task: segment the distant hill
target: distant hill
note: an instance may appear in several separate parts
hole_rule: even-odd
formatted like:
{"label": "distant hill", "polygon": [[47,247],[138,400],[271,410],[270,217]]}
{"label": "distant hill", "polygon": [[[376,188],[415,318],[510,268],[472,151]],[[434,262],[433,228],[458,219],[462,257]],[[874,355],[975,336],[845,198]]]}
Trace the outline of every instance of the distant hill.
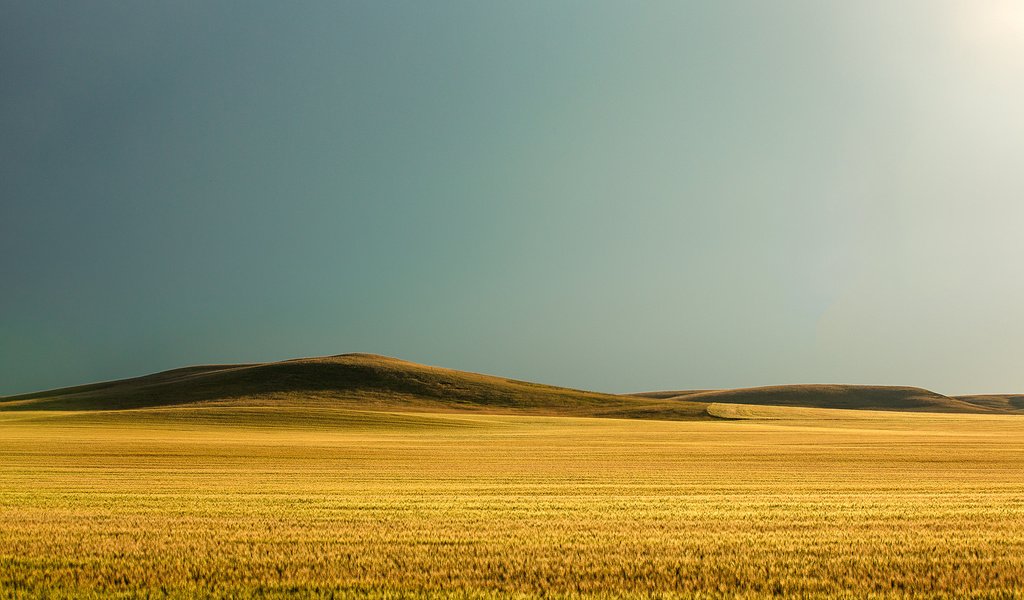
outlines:
{"label": "distant hill", "polygon": [[173,406],[339,408],[363,410],[452,412],[457,411],[674,420],[712,418],[706,411],[711,403],[801,407],[965,413],[1024,413],[1024,395],[988,395],[949,397],[920,388],[846,385],[788,385],[726,390],[668,391],[618,395],[571,389],[423,365],[378,355],[357,353],[268,363],[192,366],[139,377],[0,398],[0,411],[46,410],[51,411],[122,410]]}
{"label": "distant hill", "polygon": [[0,398],[0,410],[101,410],[148,408],[166,406],[203,405],[336,407],[377,410],[479,411],[553,415],[664,419],[669,420],[708,418],[705,404],[662,400],[576,390],[423,365],[372,354],[349,354],[256,364],[194,366],[140,377]]}
{"label": "distant hill", "polygon": [[956,396],[956,398],[973,405],[1001,411],[1014,412],[1024,412],[1024,394],[991,394],[989,395],[972,395]]}
{"label": "distant hill", "polygon": [[648,392],[636,394],[641,397],[656,399],[706,403],[740,404],[842,409],[882,410],[958,413],[1005,413],[1024,412],[1024,396],[968,396],[950,397],[921,388],[893,386],[833,385],[793,385],[771,386],[725,390],[707,390]]}

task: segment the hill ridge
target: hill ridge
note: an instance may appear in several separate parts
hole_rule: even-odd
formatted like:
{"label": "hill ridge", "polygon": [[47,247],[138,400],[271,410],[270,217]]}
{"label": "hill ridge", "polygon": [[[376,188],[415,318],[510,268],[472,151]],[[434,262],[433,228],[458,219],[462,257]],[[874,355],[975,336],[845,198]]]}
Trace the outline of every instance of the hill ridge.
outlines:
{"label": "hill ridge", "polygon": [[67,411],[112,410],[197,405],[238,406],[313,406],[378,410],[473,411],[653,419],[679,419],[710,418],[705,409],[712,403],[909,411],[973,413],[1024,413],[1024,395],[947,396],[918,387],[835,384],[808,384],[765,386],[725,390],[691,390],[612,394],[549,385],[422,364],[377,354],[356,352],[317,357],[306,357],[263,363],[214,364],[183,367],[136,377],[1,397],[0,410],[54,410]]}
{"label": "hill ridge", "polygon": [[1013,412],[1024,407],[1024,401],[1016,407],[1013,400],[1000,401],[996,399],[1013,398],[1009,396],[998,396],[987,402],[979,400],[987,396],[947,396],[921,387],[907,386],[849,384],[792,384],[762,386],[720,390],[688,390],[639,393],[638,396],[668,400],[684,400],[692,402],[783,406],[811,408],[921,411],[934,412],[967,412],[974,413]]}
{"label": "hill ridge", "polygon": [[280,406],[297,405],[381,410],[476,411],[609,417],[683,419],[707,418],[704,404],[671,402],[560,387],[409,362],[396,358],[364,353],[350,353],[330,356],[300,358],[273,362],[230,365],[202,365],[158,372],[150,375],[0,398],[0,410],[117,410],[189,405]]}

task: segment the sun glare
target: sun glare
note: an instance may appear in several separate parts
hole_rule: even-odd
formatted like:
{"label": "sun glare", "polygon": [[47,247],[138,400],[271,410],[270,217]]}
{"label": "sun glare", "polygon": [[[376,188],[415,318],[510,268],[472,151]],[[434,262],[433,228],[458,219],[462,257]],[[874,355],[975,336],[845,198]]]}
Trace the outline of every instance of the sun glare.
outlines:
{"label": "sun glare", "polygon": [[973,0],[959,4],[956,14],[957,25],[966,42],[980,50],[996,53],[995,57],[1003,61],[1018,63],[1024,61],[1024,0]]}

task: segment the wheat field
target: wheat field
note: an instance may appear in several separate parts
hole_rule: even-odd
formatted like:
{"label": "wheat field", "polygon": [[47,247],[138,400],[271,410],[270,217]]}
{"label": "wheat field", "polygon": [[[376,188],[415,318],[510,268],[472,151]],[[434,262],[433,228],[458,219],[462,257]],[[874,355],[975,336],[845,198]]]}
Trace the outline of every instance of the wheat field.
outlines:
{"label": "wheat field", "polygon": [[478,414],[387,413],[325,408],[199,407],[80,412],[0,412],[0,598],[116,597],[121,598],[253,597],[418,598],[758,598],[782,595],[812,598],[1016,598],[1024,596],[1024,419],[1015,416],[951,415],[712,405],[713,420],[681,422]]}

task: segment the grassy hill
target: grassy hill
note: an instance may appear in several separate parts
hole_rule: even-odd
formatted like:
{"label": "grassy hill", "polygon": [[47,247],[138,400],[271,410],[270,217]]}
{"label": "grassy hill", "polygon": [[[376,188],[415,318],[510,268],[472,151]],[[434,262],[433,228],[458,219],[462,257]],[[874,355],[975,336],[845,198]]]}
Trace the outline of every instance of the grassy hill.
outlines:
{"label": "grassy hill", "polygon": [[957,396],[956,398],[960,400],[976,406],[989,408],[997,411],[1010,412],[1019,412],[1024,413],[1024,394],[993,394],[989,395],[973,395]]}
{"label": "grassy hill", "polygon": [[344,408],[367,410],[465,411],[679,420],[706,417],[705,404],[582,391],[423,365],[371,354],[349,354],[258,364],[196,366],[135,378],[1,398],[0,410],[61,410],[65,411],[131,409],[193,405],[206,407],[249,406]]}
{"label": "grassy hill", "polygon": [[762,405],[838,409],[884,410],[956,413],[1024,413],[1024,396],[967,396],[951,397],[917,387],[848,385],[784,385],[725,390],[707,390],[648,392],[637,395],[645,398],[703,403]]}
{"label": "grassy hill", "polygon": [[677,420],[712,417],[705,411],[711,403],[827,408],[965,413],[1024,413],[1024,395],[988,395],[949,397],[922,388],[844,385],[794,385],[725,390],[664,391],[617,395],[557,387],[424,365],[371,354],[346,354],[336,356],[298,359],[271,363],[193,366],[139,377],[0,398],[0,411],[84,411],[171,407],[216,409],[250,407],[271,407],[278,410],[299,409],[331,409],[434,412],[475,412]]}

